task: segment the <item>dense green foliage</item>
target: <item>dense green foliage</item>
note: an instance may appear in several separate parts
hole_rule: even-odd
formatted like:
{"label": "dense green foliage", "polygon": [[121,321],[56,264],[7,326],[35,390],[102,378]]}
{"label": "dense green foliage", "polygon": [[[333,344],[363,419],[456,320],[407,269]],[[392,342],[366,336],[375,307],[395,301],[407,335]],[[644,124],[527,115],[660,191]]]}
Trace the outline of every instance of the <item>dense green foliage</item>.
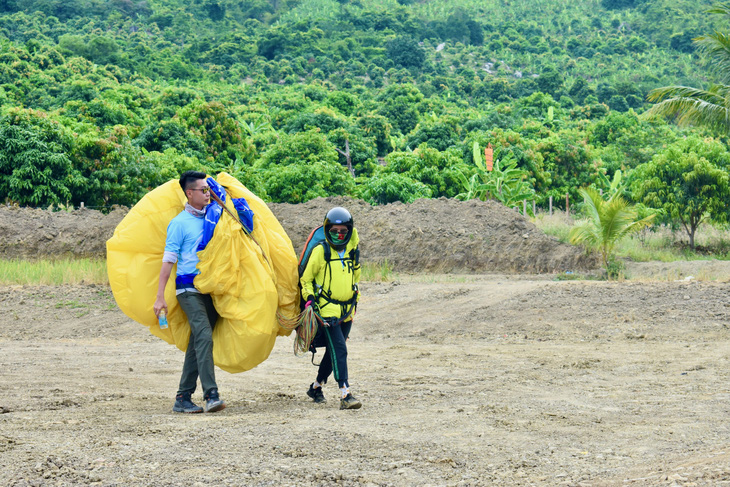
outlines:
{"label": "dense green foliage", "polygon": [[728,175],[730,157],[725,146],[719,143],[701,140],[696,136],[672,144],[668,149],[637,169],[635,176],[634,196],[648,206],[663,210],[663,214],[671,221],[679,222],[688,234],[690,247],[694,248],[695,233],[701,222],[726,223],[728,218],[727,203],[730,199],[730,179]]}
{"label": "dense green foliage", "polygon": [[[84,202],[88,207],[133,204],[148,190],[190,168],[230,172],[263,197],[273,201],[300,202],[320,196],[348,193],[378,204],[419,198],[494,195],[499,176],[485,174],[472,147],[492,145],[503,170],[520,174],[509,204],[525,197],[564,203],[566,194],[578,202],[581,187],[603,188],[619,169],[632,181],[632,173],[677,147],[685,134],[668,122],[639,117],[650,106],[645,97],[653,89],[672,84],[701,84],[702,63],[691,38],[724,27],[722,18],[704,13],[713,4],[706,0],[544,0],[505,2],[474,0],[199,0],[191,3],[178,0],[9,0],[0,3],[0,188],[6,201],[39,206]],[[726,152],[724,141],[713,142]]]}
{"label": "dense green foliage", "polygon": [[[707,59],[712,75],[717,80],[706,89],[683,86],[670,86],[653,90],[649,95],[649,100],[659,102],[649,110],[647,116],[676,116],[679,123],[704,126],[725,134],[730,133],[730,84],[730,38],[727,32],[716,32],[699,37],[694,41],[703,57]],[[730,3],[725,2],[712,9],[708,13],[721,15],[726,22],[730,15]]]}

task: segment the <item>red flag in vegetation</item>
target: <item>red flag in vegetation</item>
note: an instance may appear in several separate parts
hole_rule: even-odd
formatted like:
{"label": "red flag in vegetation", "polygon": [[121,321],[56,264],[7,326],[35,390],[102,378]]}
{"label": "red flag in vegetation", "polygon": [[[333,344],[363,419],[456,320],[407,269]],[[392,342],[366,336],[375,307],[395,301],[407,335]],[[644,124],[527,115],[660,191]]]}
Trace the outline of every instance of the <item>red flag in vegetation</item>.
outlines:
{"label": "red flag in vegetation", "polygon": [[485,160],[487,171],[492,171],[493,169],[493,150],[490,142],[487,147],[485,149]]}

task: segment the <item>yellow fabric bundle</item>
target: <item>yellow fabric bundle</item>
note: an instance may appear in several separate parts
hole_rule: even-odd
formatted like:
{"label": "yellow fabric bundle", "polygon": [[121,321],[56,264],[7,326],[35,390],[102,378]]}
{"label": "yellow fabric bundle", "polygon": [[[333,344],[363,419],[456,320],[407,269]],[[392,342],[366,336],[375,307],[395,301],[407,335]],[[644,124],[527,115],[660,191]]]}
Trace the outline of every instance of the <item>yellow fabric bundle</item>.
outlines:
{"label": "yellow fabric bundle", "polygon": [[[215,364],[224,370],[233,373],[249,370],[262,362],[269,356],[277,335],[289,335],[291,331],[278,326],[277,311],[286,318],[295,318],[299,311],[297,258],[290,240],[283,228],[265,203],[229,174],[220,173],[215,180],[227,189],[226,206],[236,215],[231,199],[244,197],[254,213],[254,229],[250,236],[244,233],[240,224],[224,211],[206,248],[198,253],[200,274],[195,278],[195,287],[204,293],[210,294],[220,316],[213,332]],[[118,225],[111,239],[107,240],[107,265],[110,283],[117,304],[126,315],[149,328],[152,333],[184,351],[187,347],[190,331],[186,318],[175,297],[174,270],[166,288],[165,297],[168,304],[169,329],[161,330],[153,311],[168,223],[184,209],[186,199],[177,181],[173,180],[155,189],[140,200]]]}

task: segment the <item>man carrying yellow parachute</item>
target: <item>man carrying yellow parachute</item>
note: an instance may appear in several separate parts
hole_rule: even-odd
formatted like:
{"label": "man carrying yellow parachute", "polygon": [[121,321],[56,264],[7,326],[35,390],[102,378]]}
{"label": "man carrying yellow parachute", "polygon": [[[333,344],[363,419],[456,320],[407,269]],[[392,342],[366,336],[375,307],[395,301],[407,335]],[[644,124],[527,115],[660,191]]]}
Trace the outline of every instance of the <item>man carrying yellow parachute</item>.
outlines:
{"label": "man carrying yellow parachute", "polygon": [[[151,332],[186,352],[180,383],[173,411],[186,413],[215,412],[226,407],[218,393],[213,364],[233,373],[251,369],[267,359],[278,335],[288,335],[296,325],[299,308],[297,259],[290,240],[266,204],[228,174],[220,173],[215,180],[201,172],[188,171],[177,181],[171,181],[157,188],[144,197],[119,224],[107,245],[107,263],[111,288],[119,307],[131,318],[149,327]],[[199,376],[204,394],[205,408],[198,407],[191,400]],[[157,318],[164,310],[170,327],[160,328]],[[150,306],[151,296],[156,294],[154,305]],[[175,278],[170,277],[176,265]]]}

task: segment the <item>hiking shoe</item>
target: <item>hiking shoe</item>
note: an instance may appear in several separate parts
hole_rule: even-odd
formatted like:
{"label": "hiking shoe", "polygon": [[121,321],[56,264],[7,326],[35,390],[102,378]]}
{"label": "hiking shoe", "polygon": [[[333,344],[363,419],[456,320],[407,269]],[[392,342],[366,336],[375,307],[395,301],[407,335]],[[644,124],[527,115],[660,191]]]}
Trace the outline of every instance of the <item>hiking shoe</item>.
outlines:
{"label": "hiking shoe", "polygon": [[212,389],[205,396],[205,402],[206,400],[205,408],[205,412],[208,413],[217,412],[223,410],[226,406],[225,402],[220,399],[217,389]]}
{"label": "hiking shoe", "polygon": [[203,408],[199,406],[192,402],[190,393],[184,393],[176,395],[176,399],[173,408],[173,412],[193,414],[194,413],[203,413]]}
{"label": "hiking shoe", "polygon": [[340,406],[340,410],[349,409],[359,409],[363,404],[352,395],[353,394],[348,393],[345,397],[341,399]]}
{"label": "hiking shoe", "polygon": [[306,394],[311,398],[312,398],[314,403],[326,403],[326,398],[325,398],[321,387],[315,389],[311,383],[310,387]]}

